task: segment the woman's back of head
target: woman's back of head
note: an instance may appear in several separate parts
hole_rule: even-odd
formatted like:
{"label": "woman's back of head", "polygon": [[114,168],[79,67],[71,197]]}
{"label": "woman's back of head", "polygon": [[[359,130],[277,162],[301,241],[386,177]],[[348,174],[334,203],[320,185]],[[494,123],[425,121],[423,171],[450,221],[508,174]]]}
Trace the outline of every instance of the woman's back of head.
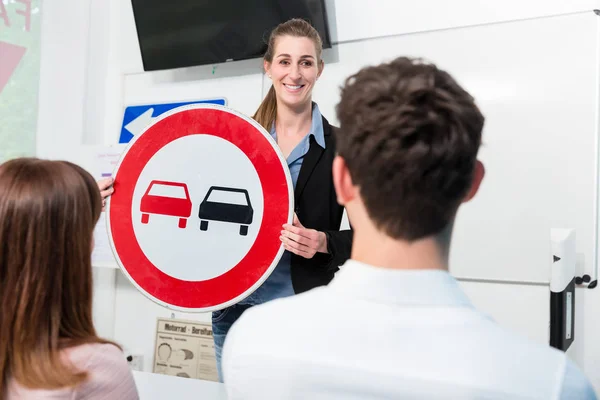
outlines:
{"label": "woman's back of head", "polygon": [[70,371],[69,367],[62,364],[59,353],[62,348],[89,342],[104,342],[97,338],[92,321],[92,286],[91,255],[93,243],[93,231],[101,211],[101,198],[94,178],[81,168],[69,162],[22,158],[0,164],[0,395],[4,391],[8,378],[12,378],[29,387],[50,389],[79,384],[85,377],[85,373]]}

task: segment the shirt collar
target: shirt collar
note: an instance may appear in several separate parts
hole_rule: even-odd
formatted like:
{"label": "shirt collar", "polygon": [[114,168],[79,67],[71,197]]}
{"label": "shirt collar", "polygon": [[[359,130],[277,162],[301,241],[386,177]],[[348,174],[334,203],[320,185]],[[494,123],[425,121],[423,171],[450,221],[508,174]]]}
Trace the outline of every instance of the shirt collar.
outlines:
{"label": "shirt collar", "polygon": [[313,102],[312,105],[312,118],[311,133],[314,137],[317,142],[324,150],[326,146],[325,143],[324,134],[323,119],[317,104]]}
{"label": "shirt collar", "polygon": [[[319,109],[317,104],[313,102],[312,105],[312,118],[311,129],[307,137],[307,138],[312,135],[315,139],[316,143],[320,145],[324,149],[326,148],[324,136],[324,131],[322,115]],[[271,128],[270,133],[273,138],[276,139],[275,122],[274,122]]]}
{"label": "shirt collar", "polygon": [[351,296],[382,303],[390,303],[423,306],[473,307],[471,302],[459,286],[458,282],[446,271],[436,270],[399,270],[376,267],[353,260],[348,260],[337,274],[330,286],[333,290],[344,292]]}

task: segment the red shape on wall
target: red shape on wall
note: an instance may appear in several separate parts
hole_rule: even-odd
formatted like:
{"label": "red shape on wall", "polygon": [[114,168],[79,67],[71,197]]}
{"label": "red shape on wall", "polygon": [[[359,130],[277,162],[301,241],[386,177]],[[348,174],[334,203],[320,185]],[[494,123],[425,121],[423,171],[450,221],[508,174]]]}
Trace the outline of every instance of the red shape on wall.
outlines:
{"label": "red shape on wall", "polygon": [[25,47],[15,45],[0,41],[0,94],[20,62],[26,51]]}

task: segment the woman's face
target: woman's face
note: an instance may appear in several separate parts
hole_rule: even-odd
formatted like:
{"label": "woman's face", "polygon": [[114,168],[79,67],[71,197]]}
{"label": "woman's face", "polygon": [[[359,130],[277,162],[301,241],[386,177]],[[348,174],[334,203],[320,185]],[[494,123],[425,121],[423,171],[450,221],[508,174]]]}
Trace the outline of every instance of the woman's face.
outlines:
{"label": "woman's face", "polygon": [[297,108],[311,102],[312,100],[312,89],[323,68],[323,63],[318,60],[314,42],[310,39],[305,37],[281,36],[276,39],[275,44],[275,49],[272,62],[265,61],[265,70],[271,77],[278,101],[291,108]]}

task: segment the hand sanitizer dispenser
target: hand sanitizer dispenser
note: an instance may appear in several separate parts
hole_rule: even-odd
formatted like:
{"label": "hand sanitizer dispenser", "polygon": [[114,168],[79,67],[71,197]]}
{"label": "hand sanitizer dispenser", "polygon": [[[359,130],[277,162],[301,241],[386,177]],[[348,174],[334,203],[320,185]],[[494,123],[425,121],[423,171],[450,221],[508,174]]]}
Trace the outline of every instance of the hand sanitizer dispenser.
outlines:
{"label": "hand sanitizer dispenser", "polygon": [[566,351],[574,340],[575,287],[576,259],[575,230],[570,229],[551,229],[551,252],[549,261],[551,266],[550,291],[550,345],[560,350]]}

